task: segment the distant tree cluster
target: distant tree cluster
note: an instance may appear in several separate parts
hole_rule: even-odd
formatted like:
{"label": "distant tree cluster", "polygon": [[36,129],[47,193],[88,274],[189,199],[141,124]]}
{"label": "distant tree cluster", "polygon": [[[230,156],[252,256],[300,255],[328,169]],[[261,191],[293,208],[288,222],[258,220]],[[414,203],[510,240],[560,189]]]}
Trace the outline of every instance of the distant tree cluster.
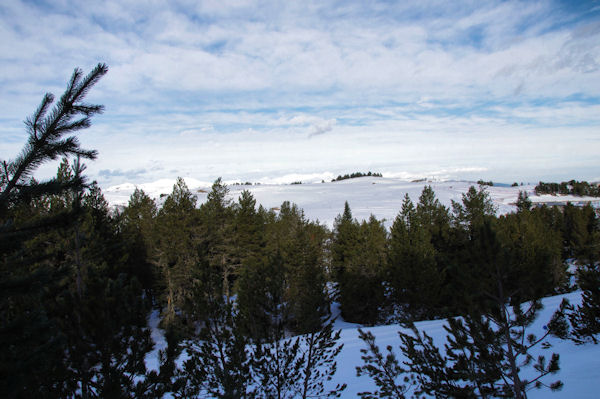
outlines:
{"label": "distant tree cluster", "polygon": [[382,177],[382,173],[374,173],[370,171],[366,173],[359,172],[355,172],[350,174],[340,175],[334,179],[332,179],[332,182],[361,177],[371,177],[369,176],[378,177]]}
{"label": "distant tree cluster", "polygon": [[558,194],[567,195],[569,194],[579,196],[583,196],[600,197],[600,186],[597,184],[591,184],[586,181],[581,181],[571,180],[567,182],[555,183],[545,183],[540,181],[538,185],[534,188],[537,195],[548,194],[554,195]]}
{"label": "distant tree cluster", "polygon": [[494,186],[494,183],[491,181],[485,181],[480,179],[480,180],[477,181],[477,184],[481,186]]}

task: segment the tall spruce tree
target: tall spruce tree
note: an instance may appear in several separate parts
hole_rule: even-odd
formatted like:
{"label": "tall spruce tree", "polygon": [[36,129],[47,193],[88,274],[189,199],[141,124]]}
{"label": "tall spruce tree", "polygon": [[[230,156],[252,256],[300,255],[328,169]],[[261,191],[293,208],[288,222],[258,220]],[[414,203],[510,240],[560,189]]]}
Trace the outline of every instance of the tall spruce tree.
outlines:
{"label": "tall spruce tree", "polygon": [[132,272],[138,279],[148,294],[153,297],[155,294],[156,289],[155,285],[158,281],[159,270],[156,270],[155,266],[152,262],[154,247],[154,239],[153,235],[155,219],[158,211],[156,204],[144,191],[136,188],[130,198],[127,206],[120,215],[119,226],[129,249]]}
{"label": "tall spruce tree", "polygon": [[342,317],[348,321],[372,325],[378,321],[384,298],[384,290],[383,281],[386,259],[387,232],[382,222],[378,221],[374,216],[360,224],[352,216],[350,208],[346,201],[343,214],[338,216],[335,221],[331,251],[333,276],[338,284],[338,299],[340,303]]}
{"label": "tall spruce tree", "polygon": [[210,267],[220,273],[223,283],[221,287],[225,296],[229,297],[233,296],[233,287],[239,271],[240,261],[239,256],[242,255],[235,245],[234,222],[234,212],[231,201],[228,197],[229,189],[219,177],[213,184],[211,190],[207,196],[207,201],[200,208],[200,219],[202,228],[201,235],[201,252],[208,261]]}
{"label": "tall spruce tree", "polygon": [[578,344],[589,342],[596,344],[600,341],[600,265],[598,261],[600,258],[600,234],[597,224],[591,234],[588,245],[585,249],[584,254],[581,258],[577,271],[577,284],[582,292],[582,299],[581,304],[574,307],[570,305],[568,314],[569,320],[572,327],[572,339]]}
{"label": "tall spruce tree", "polygon": [[170,325],[179,328],[187,324],[187,320],[178,312],[184,305],[198,273],[197,268],[200,263],[196,248],[197,244],[197,226],[198,216],[196,208],[196,199],[189,190],[183,178],[178,178],[171,193],[166,199],[156,218],[155,241],[155,262],[162,275],[162,280],[164,285],[161,304],[164,306],[162,323],[166,327]]}
{"label": "tall spruce tree", "polygon": [[423,225],[410,198],[406,195],[404,199],[401,212],[395,220],[391,229],[389,249],[389,279],[392,290],[392,299],[397,311],[401,313],[401,320],[418,320],[427,317],[432,317],[437,313],[437,309],[440,305],[440,299],[443,276],[437,269],[436,262],[435,250],[431,242],[431,238],[428,227]]}

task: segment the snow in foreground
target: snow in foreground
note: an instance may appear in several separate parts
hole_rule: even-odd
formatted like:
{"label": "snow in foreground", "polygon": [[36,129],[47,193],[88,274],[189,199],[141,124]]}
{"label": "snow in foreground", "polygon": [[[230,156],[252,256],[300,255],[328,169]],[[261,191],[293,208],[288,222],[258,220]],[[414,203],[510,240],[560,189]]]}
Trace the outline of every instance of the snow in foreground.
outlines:
{"label": "snow in foreground", "polygon": [[[576,345],[571,341],[550,337],[546,340],[553,346],[549,349],[534,348],[533,355],[545,355],[548,360],[554,351],[560,355],[560,370],[557,374],[546,376],[543,382],[549,383],[559,379],[564,383],[562,391],[552,392],[548,389],[532,389],[528,394],[528,398],[567,398],[590,399],[599,397],[598,387],[600,382],[600,345],[589,344],[583,345]],[[359,392],[376,390],[375,385],[368,376],[357,377],[355,368],[362,364],[360,350],[366,346],[358,337],[359,325],[346,322],[338,318],[336,322],[336,329],[342,329],[341,338],[344,347],[337,359],[339,369],[330,384],[332,388],[339,383],[346,383],[347,387],[341,396],[345,398],[355,398]],[[544,307],[535,322],[526,332],[541,336],[544,332],[544,327],[560,304],[563,298],[567,298],[572,304],[580,303],[581,292],[575,292],[569,294],[550,297],[543,300]],[[400,342],[397,332],[401,327],[397,325],[363,328],[372,332],[376,338],[376,342],[383,350],[388,344],[393,347],[401,362],[403,358],[398,347]],[[439,346],[443,346],[446,339],[446,332],[443,327],[445,320],[416,322],[416,327],[430,335]],[[153,314],[151,321],[153,328],[153,336],[159,347],[164,347],[165,343],[156,327],[157,315]],[[147,360],[148,368],[157,369],[156,350]],[[526,378],[531,375],[533,367],[523,369],[522,375]],[[335,303],[331,308],[334,315],[339,311]]]}
{"label": "snow in foreground", "polygon": [[[587,344],[583,345],[576,345],[571,341],[551,337],[547,339],[553,346],[549,349],[534,348],[534,357],[540,354],[545,355],[548,360],[553,352],[560,354],[560,364],[561,370],[555,375],[548,375],[543,382],[549,383],[559,379],[565,384],[562,390],[557,392],[552,392],[548,389],[537,390],[533,389],[528,394],[529,398],[599,398],[598,386],[600,382],[600,345]],[[344,328],[341,337],[344,347],[338,359],[338,371],[332,383],[345,382],[349,385],[343,396],[348,398],[356,397],[358,392],[372,390],[376,388],[368,376],[356,377],[355,366],[362,364],[360,350],[366,346],[358,337],[357,328]],[[565,297],[572,303],[580,303],[581,292],[566,294],[543,299],[544,308],[528,331],[539,336],[543,335],[545,325]],[[401,362],[403,358],[398,347],[400,342],[397,331],[402,328],[397,325],[391,325],[364,329],[372,332],[376,338],[376,342],[382,350],[388,345],[392,345]],[[438,345],[443,346],[446,336],[446,332],[443,327],[444,320],[416,322],[418,329],[424,331],[433,338]],[[530,367],[523,370],[523,374],[527,379],[528,373],[534,370]]]}

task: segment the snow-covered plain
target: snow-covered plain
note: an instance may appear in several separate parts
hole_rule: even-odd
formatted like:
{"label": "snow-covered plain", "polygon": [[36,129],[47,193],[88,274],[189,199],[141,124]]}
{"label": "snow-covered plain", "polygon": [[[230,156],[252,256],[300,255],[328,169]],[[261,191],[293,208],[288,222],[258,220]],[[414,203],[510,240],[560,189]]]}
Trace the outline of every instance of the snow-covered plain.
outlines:
{"label": "snow-covered plain", "polygon": [[[461,201],[461,196],[472,186],[477,186],[476,182],[456,181],[423,181],[413,182],[395,178],[363,177],[334,182],[291,184],[230,185],[229,198],[235,201],[243,189],[251,192],[259,204],[268,209],[278,208],[285,200],[296,204],[302,209],[308,219],[322,223],[331,227],[336,216],[344,211],[344,202],[348,201],[354,216],[359,220],[368,219],[371,213],[379,219],[385,219],[385,224],[389,227],[400,210],[406,192],[416,204],[424,187],[429,184],[435,192],[438,199],[446,206],[451,206],[451,200]],[[534,202],[533,186],[505,187],[497,186],[485,186],[500,214],[512,211],[520,190],[526,190]],[[136,188],[135,184],[128,183],[110,187],[103,192],[111,205],[122,206],[127,205],[130,196]],[[172,191],[174,180],[161,180],[156,182],[137,185],[138,188],[159,201]],[[213,183],[199,181],[194,179],[185,179],[189,189],[198,198],[198,204],[204,203]]]}
{"label": "snow-covered plain", "polygon": [[[472,186],[477,186],[476,182],[460,181],[408,181],[396,178],[374,177],[363,177],[334,182],[291,184],[229,185],[229,198],[235,201],[244,189],[252,193],[257,202],[267,209],[276,209],[286,200],[298,205],[304,212],[307,218],[332,227],[335,217],[343,212],[345,200],[349,203],[354,217],[360,221],[368,219],[371,214],[381,220],[389,227],[400,210],[405,194],[409,195],[412,201],[416,203],[423,189],[427,184],[432,187],[441,203],[450,208],[452,200],[460,202],[463,194]],[[599,198],[567,196],[535,196],[533,184],[519,187],[493,186],[485,186],[499,214],[507,213],[515,210],[515,203],[520,191],[526,191],[533,203],[548,202],[567,202],[592,201],[597,207]],[[175,180],[162,179],[156,182],[137,185],[129,183],[108,187],[103,194],[112,206],[125,206],[136,187],[142,190],[160,203],[162,198],[171,193]],[[191,192],[196,196],[199,204],[204,203],[213,183],[186,178],[186,183]]]}
{"label": "snow-covered plain", "polygon": [[[477,183],[460,181],[429,181],[411,182],[390,178],[365,177],[334,182],[287,185],[231,185],[229,197],[235,201],[243,190],[249,190],[260,204],[269,209],[279,207],[284,200],[296,203],[310,220],[318,220],[331,228],[336,216],[343,211],[345,201],[349,201],[354,217],[360,220],[367,219],[372,213],[379,219],[385,219],[386,226],[390,226],[400,209],[405,193],[416,203],[424,185],[431,185],[438,199],[446,206],[450,206],[451,200],[460,201],[463,193]],[[529,398],[600,398],[600,345],[576,345],[572,342],[549,337],[552,348],[546,349],[537,348],[533,355],[544,354],[548,360],[553,352],[559,353],[561,370],[557,375],[545,377],[544,382],[550,383],[559,378],[565,384],[561,391],[553,393],[546,389],[529,391]],[[362,364],[360,349],[366,346],[358,337],[358,325],[346,322],[339,317],[336,321],[336,329],[342,329],[340,342],[345,345],[337,360],[339,369],[330,384],[345,383],[349,385],[341,397],[354,398],[360,392],[372,390],[376,388],[368,376],[357,377],[355,368]],[[583,198],[552,196],[536,197],[533,192],[533,186],[505,187],[486,187],[500,214],[515,210],[514,204],[521,189],[527,191],[533,202],[558,201],[579,201]],[[543,299],[544,308],[535,323],[528,331],[539,336],[543,334],[545,326],[565,296],[573,303],[580,303],[580,291],[568,294]],[[392,344],[402,361],[399,351],[398,325],[364,328],[373,332],[381,349]],[[125,205],[136,186],[131,184],[110,187],[105,190],[105,196],[112,205]],[[443,320],[417,322],[417,327],[433,337],[435,342],[442,346],[446,339]],[[155,311],[150,320],[157,349],[147,357],[147,366],[157,369],[157,351],[166,345],[158,327],[158,315]],[[162,180],[151,184],[144,184],[137,186],[160,202],[161,194],[170,194],[174,180]],[[190,191],[197,196],[199,204],[205,201],[212,184],[191,179],[185,179]],[[532,367],[523,370],[523,376],[532,375]],[[334,302],[331,310],[334,315],[340,312]]]}

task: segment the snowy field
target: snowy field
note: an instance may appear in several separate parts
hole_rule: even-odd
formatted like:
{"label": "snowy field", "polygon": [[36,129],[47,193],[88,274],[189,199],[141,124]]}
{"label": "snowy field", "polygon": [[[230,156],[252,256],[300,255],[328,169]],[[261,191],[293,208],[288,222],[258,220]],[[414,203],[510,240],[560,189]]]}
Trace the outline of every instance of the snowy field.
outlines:
{"label": "snowy field", "polygon": [[[320,222],[331,227],[336,216],[344,211],[344,202],[348,201],[354,216],[359,220],[368,219],[372,213],[379,219],[385,219],[385,224],[389,227],[400,210],[404,196],[407,192],[415,204],[425,185],[431,185],[441,203],[449,207],[452,199],[461,202],[461,195],[467,191],[470,186],[477,186],[475,182],[455,181],[411,182],[395,178],[363,177],[333,182],[294,184],[230,185],[230,199],[236,200],[243,189],[251,192],[259,204],[268,209],[277,208],[285,201],[293,202],[303,209],[308,219]],[[534,203],[537,199],[533,193],[534,186],[506,187],[486,187],[500,214],[512,211],[520,190],[526,190]],[[130,196],[137,186],[128,183],[104,189],[104,194],[111,205],[123,206],[127,204]],[[160,197],[171,193],[175,180],[161,180],[153,183],[140,184],[137,187],[160,202]],[[198,199],[199,204],[205,201],[212,184],[191,179],[185,179],[189,189]]]}
{"label": "snowy field", "polygon": [[[399,212],[406,192],[415,204],[426,184],[432,187],[441,203],[449,207],[452,200],[460,202],[463,194],[472,186],[477,186],[476,182],[456,181],[428,181],[412,182],[395,178],[363,177],[333,182],[292,184],[230,185],[230,199],[236,200],[243,189],[250,191],[259,204],[268,209],[276,209],[286,200],[298,205],[304,211],[307,218],[332,227],[335,217],[344,211],[344,202],[348,201],[354,217],[359,220],[368,219],[371,213],[380,220],[385,218],[385,225],[389,227]],[[519,191],[526,191],[533,203],[549,201],[577,202],[583,200],[599,200],[593,198],[569,196],[535,196],[533,185],[515,187],[485,186],[500,214],[514,211]],[[125,206],[136,187],[133,183],[128,183],[104,189],[104,195],[111,205]],[[160,203],[161,196],[170,195],[175,180],[161,180],[156,182],[137,185],[137,187]],[[189,189],[197,197],[199,205],[205,201],[212,184],[192,179],[185,179]]]}

